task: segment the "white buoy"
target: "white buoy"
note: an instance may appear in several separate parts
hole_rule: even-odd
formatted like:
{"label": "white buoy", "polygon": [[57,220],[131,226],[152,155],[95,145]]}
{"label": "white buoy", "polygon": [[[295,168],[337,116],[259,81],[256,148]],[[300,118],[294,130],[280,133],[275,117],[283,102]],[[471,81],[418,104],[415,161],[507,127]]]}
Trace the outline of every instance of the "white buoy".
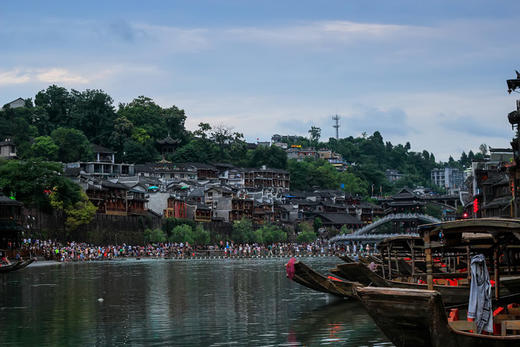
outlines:
{"label": "white buoy", "polygon": [[102,302],[105,300],[102,298],[98,298],[97,300],[98,302]]}

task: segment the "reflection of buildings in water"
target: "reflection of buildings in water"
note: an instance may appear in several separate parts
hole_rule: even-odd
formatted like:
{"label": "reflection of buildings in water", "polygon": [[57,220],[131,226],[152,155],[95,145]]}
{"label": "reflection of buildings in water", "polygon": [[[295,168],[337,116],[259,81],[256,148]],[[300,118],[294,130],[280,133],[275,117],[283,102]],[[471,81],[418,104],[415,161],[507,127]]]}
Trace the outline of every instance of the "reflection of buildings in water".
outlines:
{"label": "reflection of buildings in water", "polygon": [[170,299],[169,290],[169,284],[171,283],[168,269],[168,265],[165,263],[152,271],[146,271],[146,283],[148,283],[145,300],[147,309],[147,318],[146,323],[154,332],[168,332],[170,324],[169,319],[164,319],[164,317],[171,317],[170,307],[169,303]]}

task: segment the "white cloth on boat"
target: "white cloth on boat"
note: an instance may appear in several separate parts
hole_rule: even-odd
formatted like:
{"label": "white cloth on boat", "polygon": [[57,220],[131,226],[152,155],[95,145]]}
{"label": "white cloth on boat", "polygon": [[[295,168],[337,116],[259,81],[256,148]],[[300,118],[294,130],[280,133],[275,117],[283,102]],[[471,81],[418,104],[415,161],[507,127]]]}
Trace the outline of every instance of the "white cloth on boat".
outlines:
{"label": "white cloth on boat", "polygon": [[490,279],[484,255],[479,254],[472,257],[471,262],[471,279],[469,303],[467,317],[474,319],[479,334],[483,331],[493,333],[493,328],[492,305],[491,286]]}

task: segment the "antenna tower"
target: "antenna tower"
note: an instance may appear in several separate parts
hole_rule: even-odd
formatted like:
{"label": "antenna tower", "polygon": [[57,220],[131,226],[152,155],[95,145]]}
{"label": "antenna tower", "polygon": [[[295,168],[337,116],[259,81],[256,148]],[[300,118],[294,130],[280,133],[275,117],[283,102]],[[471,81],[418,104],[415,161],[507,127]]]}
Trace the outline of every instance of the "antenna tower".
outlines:
{"label": "antenna tower", "polygon": [[335,121],[335,125],[333,125],[333,129],[334,127],[336,131],[336,139],[339,139],[339,126],[340,128],[339,121],[340,117],[337,114],[331,118]]}

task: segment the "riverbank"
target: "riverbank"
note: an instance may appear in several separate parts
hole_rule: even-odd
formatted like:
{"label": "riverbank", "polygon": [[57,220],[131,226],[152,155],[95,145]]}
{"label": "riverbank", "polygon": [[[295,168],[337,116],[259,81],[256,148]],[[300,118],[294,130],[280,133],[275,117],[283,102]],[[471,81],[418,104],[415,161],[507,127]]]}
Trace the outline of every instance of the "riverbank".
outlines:
{"label": "riverbank", "polygon": [[[232,242],[222,242],[212,245],[201,246],[179,243],[167,243],[149,244],[144,246],[120,245],[97,246],[85,243],[72,242],[63,244],[52,241],[32,240],[24,240],[21,248],[9,250],[13,257],[38,257],[48,260],[52,260],[60,262],[75,261],[88,261],[111,260],[131,258],[194,259],[231,259],[250,258],[255,259],[289,257],[319,257],[340,255],[350,253],[350,249],[323,241],[318,240],[309,244],[287,243],[259,244],[236,244]],[[366,254],[365,250],[359,246],[359,254]]]}

